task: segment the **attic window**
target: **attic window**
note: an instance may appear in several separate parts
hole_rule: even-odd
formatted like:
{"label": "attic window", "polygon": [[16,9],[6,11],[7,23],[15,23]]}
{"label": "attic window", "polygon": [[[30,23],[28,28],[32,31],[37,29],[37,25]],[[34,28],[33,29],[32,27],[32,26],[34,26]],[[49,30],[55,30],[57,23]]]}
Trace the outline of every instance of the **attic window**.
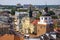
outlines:
{"label": "attic window", "polygon": [[47,18],[44,19],[47,20]]}

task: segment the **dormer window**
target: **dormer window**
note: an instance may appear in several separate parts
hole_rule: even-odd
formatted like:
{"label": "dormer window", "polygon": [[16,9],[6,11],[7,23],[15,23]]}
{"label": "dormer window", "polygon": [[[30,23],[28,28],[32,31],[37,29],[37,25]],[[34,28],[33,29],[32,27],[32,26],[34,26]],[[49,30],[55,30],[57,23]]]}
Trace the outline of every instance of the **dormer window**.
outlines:
{"label": "dormer window", "polygon": [[47,20],[47,18],[44,19]]}

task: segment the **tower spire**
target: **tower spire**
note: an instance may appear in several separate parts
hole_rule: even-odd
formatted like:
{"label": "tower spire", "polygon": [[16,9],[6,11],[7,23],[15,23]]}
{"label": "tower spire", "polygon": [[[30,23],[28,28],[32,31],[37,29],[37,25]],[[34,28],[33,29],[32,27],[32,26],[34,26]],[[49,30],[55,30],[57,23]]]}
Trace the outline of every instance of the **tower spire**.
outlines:
{"label": "tower spire", "polygon": [[46,13],[48,13],[48,9],[47,2],[45,3],[46,7],[44,9]]}
{"label": "tower spire", "polygon": [[29,16],[31,19],[32,15],[32,6],[30,4],[29,11]]}

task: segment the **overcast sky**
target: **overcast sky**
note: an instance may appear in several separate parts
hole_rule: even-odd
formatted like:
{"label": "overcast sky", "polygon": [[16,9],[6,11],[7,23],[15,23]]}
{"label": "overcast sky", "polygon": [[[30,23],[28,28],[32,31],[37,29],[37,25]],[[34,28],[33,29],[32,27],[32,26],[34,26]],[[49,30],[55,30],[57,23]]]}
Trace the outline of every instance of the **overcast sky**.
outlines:
{"label": "overcast sky", "polygon": [[60,5],[60,0],[0,0],[0,4],[5,5],[15,5],[19,3],[23,5],[23,4],[27,4],[40,5],[47,5],[45,4],[50,5]]}

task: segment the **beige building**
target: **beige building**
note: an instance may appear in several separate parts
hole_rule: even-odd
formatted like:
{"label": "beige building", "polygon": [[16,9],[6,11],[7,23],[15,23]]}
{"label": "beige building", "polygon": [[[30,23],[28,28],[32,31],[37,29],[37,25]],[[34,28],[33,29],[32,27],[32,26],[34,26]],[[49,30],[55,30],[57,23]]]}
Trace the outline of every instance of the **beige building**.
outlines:
{"label": "beige building", "polygon": [[33,33],[34,31],[34,27],[30,22],[30,18],[28,17],[24,17],[21,22],[22,22],[22,29],[23,33]]}

